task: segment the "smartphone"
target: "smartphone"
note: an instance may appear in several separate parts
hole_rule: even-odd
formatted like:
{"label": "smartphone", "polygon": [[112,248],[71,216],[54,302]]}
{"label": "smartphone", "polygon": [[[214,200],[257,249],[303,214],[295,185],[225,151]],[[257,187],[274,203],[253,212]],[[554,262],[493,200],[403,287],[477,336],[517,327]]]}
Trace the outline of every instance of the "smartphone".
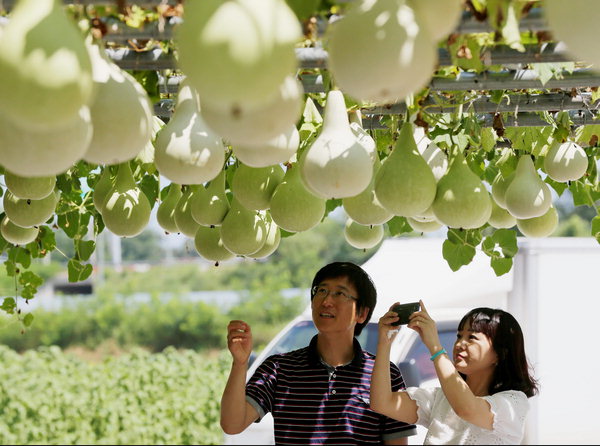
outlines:
{"label": "smartphone", "polygon": [[420,306],[419,302],[410,302],[412,303],[401,304],[397,304],[392,307],[392,311],[396,312],[399,316],[399,320],[390,324],[394,326],[405,325],[409,323],[409,317],[411,314],[420,310]]}

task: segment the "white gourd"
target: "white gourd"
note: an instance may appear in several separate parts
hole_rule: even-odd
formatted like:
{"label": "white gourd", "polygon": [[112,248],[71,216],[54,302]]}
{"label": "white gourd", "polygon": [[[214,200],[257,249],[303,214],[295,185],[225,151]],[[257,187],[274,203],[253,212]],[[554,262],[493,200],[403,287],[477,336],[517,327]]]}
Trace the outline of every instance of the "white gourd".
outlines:
{"label": "white gourd", "polygon": [[248,166],[253,167],[265,167],[276,164],[288,162],[294,155],[298,149],[300,142],[300,135],[295,125],[291,125],[286,131],[264,143],[256,145],[236,145],[232,146],[232,150],[236,158]]}
{"label": "white gourd", "polygon": [[24,199],[41,199],[46,197],[53,192],[56,182],[56,176],[40,177],[22,177],[5,170],[4,177],[6,186],[16,197]]}
{"label": "white gourd", "polygon": [[431,36],[433,41],[437,42],[445,38],[456,29],[460,22],[463,10],[463,0],[410,0],[411,5],[415,11],[419,22],[424,26]]}
{"label": "white gourd", "polygon": [[515,176],[506,189],[505,197],[506,208],[510,214],[519,219],[527,219],[541,216],[547,212],[552,203],[552,198],[550,190],[547,184],[543,182],[538,173],[530,156],[528,155],[522,155],[519,159],[515,173]]}
{"label": "white gourd", "polygon": [[315,191],[323,198],[341,198],[354,196],[366,189],[372,179],[372,162],[371,153],[358,141],[350,127],[344,96],[340,90],[333,90],[328,93],[323,126],[321,132],[308,149],[302,166],[304,179],[310,186],[311,190]]}
{"label": "white gourd", "polygon": [[348,11],[343,17],[330,25],[328,46],[329,68],[339,88],[347,94],[359,100],[384,104],[396,102],[425,87],[432,77],[437,61],[437,50],[434,42],[428,32],[418,23],[415,12],[406,0],[358,0],[353,2]]}
{"label": "white gourd", "polygon": [[180,87],[175,110],[171,119],[158,133],[155,140],[155,164],[161,175],[178,184],[186,184],[195,185],[204,183],[213,179],[221,172],[225,158],[225,147],[219,135],[212,130],[205,122],[201,113],[197,92],[185,81]]}
{"label": "white gourd", "polygon": [[554,206],[551,206],[546,213],[541,216],[528,219],[517,219],[516,222],[518,229],[527,237],[546,237],[551,235],[558,225],[559,218],[556,210]]}
{"label": "white gourd", "polygon": [[28,227],[37,226],[43,224],[53,216],[60,196],[57,189],[46,197],[38,200],[26,199],[22,199],[17,197],[8,190],[4,195],[3,200],[3,204],[6,214],[10,219],[12,223],[22,227]]}
{"label": "white gourd", "polygon": [[359,249],[370,249],[380,243],[384,235],[383,225],[361,225],[355,222],[351,219],[347,219],[345,224],[344,235],[347,242],[352,246]]}
{"label": "white gourd", "polygon": [[210,103],[229,111],[264,100],[274,95],[277,87],[286,77],[295,72],[297,65],[294,46],[303,37],[299,21],[284,0],[203,0],[186,2],[182,24],[177,27],[174,39],[178,49],[178,61],[184,73],[189,77],[192,84],[198,91],[203,102]]}
{"label": "white gourd", "polygon": [[5,240],[15,245],[25,245],[34,241],[39,233],[39,228],[33,227],[24,228],[16,225],[5,215],[0,223],[0,233]]}
{"label": "white gourd", "polygon": [[153,110],[151,101],[146,91],[134,77],[109,60],[105,54],[103,46],[92,44],[88,44],[94,69],[94,78],[97,94],[90,107],[93,127],[93,135],[92,140],[83,158],[89,163],[109,165],[119,164],[134,158],[140,153],[151,140],[153,125]]}
{"label": "white gourd", "polygon": [[287,76],[277,89],[276,94],[261,102],[251,105],[242,104],[233,110],[223,110],[219,105],[202,99],[202,112],[208,126],[233,145],[260,145],[273,139],[286,131],[299,120],[303,97],[303,86],[294,75]]}
{"label": "white gourd", "polygon": [[583,148],[573,141],[569,141],[562,143],[555,142],[550,148],[544,160],[544,170],[552,179],[559,182],[574,181],[579,179],[586,173],[588,166],[588,158]]}
{"label": "white gourd", "polygon": [[79,117],[81,108],[90,104],[94,95],[91,61],[81,33],[75,24],[66,14],[61,0],[19,0],[11,12],[10,20],[3,30],[0,48],[0,108],[13,123],[29,130],[52,130],[56,127],[70,126]]}

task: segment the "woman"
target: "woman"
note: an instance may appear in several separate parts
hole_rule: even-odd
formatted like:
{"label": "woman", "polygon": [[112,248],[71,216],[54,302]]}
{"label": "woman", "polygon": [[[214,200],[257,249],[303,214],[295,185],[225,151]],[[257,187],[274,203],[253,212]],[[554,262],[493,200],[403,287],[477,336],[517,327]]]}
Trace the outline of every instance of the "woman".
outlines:
{"label": "woman", "polygon": [[390,348],[398,328],[390,325],[399,319],[395,312],[389,311],[379,319],[379,339],[370,392],[370,402],[372,410],[407,423],[424,425],[428,430],[423,444],[521,444],[524,432],[525,418],[529,408],[528,398],[536,394],[538,390],[536,381],[530,374],[525,352],[522,330],[512,315],[500,309],[476,308],[467,313],[459,323],[452,361],[441,345],[435,323],[429,315],[421,300],[421,309],[411,315],[407,326],[417,332],[430,352],[441,387],[427,388],[411,387],[399,392],[391,392],[389,369]]}

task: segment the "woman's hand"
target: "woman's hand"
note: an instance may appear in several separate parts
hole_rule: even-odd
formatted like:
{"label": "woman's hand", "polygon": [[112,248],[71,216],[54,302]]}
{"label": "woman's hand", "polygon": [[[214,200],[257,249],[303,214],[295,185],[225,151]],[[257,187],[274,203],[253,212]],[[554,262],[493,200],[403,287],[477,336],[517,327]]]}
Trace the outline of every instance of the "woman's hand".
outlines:
{"label": "woman's hand", "polygon": [[433,353],[442,348],[439,338],[437,327],[435,321],[430,316],[426,309],[422,300],[419,300],[420,304],[421,310],[410,315],[408,327],[416,331],[427,348]]}
{"label": "woman's hand", "polygon": [[390,310],[386,313],[379,319],[378,327],[378,341],[384,345],[391,345],[397,333],[400,326],[394,326],[390,324],[397,322],[399,318],[396,312],[392,311],[393,306],[399,303],[394,303],[390,308]]}
{"label": "woman's hand", "polygon": [[229,321],[228,328],[227,342],[228,348],[232,355],[234,363],[240,364],[247,363],[253,347],[251,329],[249,325],[243,321],[239,320]]}

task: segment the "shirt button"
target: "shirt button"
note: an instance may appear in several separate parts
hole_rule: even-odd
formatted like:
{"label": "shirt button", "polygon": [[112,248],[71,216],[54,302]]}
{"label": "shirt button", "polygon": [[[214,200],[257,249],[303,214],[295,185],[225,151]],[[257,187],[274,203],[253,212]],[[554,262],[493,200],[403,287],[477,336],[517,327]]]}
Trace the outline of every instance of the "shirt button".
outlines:
{"label": "shirt button", "polygon": [[336,389],[332,390],[332,394],[336,394],[336,390],[334,390]]}
{"label": "shirt button", "polygon": [[336,374],[335,373],[331,375],[333,376],[331,377],[336,378]]}

